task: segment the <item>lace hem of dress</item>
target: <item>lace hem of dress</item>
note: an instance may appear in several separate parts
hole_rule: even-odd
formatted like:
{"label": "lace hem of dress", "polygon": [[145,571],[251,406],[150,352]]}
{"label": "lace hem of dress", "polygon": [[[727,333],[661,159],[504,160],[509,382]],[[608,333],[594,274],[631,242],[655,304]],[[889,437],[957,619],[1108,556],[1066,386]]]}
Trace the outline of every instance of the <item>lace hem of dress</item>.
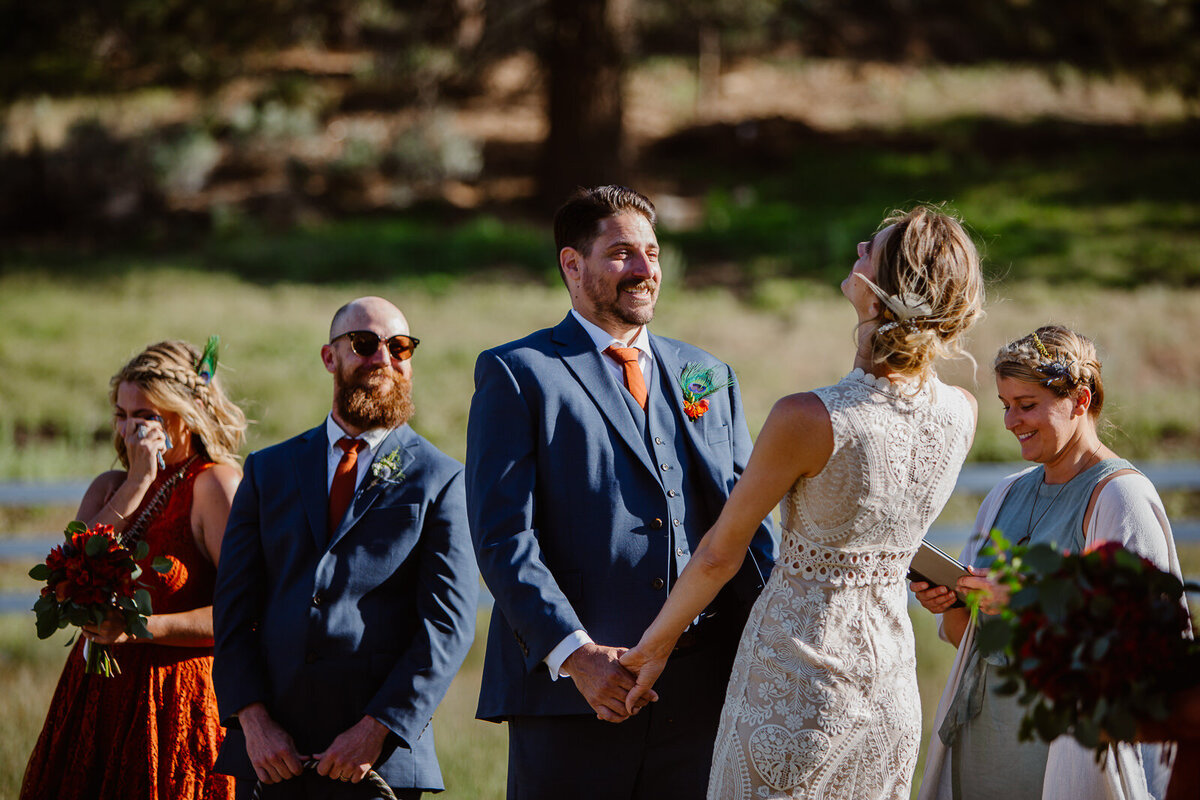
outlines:
{"label": "lace hem of dress", "polygon": [[791,531],[795,545],[790,547],[786,544],[775,567],[807,581],[831,585],[864,585],[878,583],[894,583],[905,579],[914,551],[858,551],[828,548],[806,540],[797,541],[798,535]]}

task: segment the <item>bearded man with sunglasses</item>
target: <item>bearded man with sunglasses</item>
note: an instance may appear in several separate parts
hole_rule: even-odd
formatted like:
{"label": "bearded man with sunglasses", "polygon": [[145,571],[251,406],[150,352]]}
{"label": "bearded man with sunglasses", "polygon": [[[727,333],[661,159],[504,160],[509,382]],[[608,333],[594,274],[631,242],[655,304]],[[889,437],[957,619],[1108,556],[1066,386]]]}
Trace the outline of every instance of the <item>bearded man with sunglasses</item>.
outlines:
{"label": "bearded man with sunglasses", "polygon": [[554,223],[559,266],[573,306],[560,324],[482,353],[477,360],[467,442],[467,499],[481,573],[495,598],[477,717],[509,724],[508,800],[669,798],[683,800],[704,797],[722,703],[743,622],[773,563],[776,544],[769,519],[757,531],[739,573],[684,636],[657,685],[660,699],[630,718],[624,702],[635,679],[617,660],[653,620],[705,530],[714,522],[750,455],[751,445],[735,377],[729,367],[698,347],[649,333],[662,276],[653,205],[643,195],[622,186],[580,190],[559,210]]}
{"label": "bearded man with sunglasses", "polygon": [[355,299],[335,313],[321,359],[333,378],[333,408],[321,426],[250,456],[231,511],[220,557],[214,604],[215,652],[214,677],[220,713],[228,731],[215,770],[236,776],[238,798],[249,797],[260,780],[263,798],[348,798],[368,795],[358,784],[372,767],[402,800],[443,788],[430,721],[472,643],[479,581],[466,522],[462,466],[415,433],[407,424],[412,414],[412,357],[418,343],[401,311],[381,297]]}

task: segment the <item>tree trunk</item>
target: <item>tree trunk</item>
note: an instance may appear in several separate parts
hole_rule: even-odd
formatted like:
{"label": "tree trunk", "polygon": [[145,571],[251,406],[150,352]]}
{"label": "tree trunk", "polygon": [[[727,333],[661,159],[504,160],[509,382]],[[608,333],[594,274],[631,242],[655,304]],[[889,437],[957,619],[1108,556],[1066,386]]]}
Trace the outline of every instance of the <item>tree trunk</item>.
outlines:
{"label": "tree trunk", "polygon": [[549,131],[542,150],[538,176],[539,194],[544,203],[558,205],[575,187],[618,183],[625,179],[626,161],[623,120],[623,83],[628,33],[627,0],[548,0],[549,24],[540,51],[546,90]]}

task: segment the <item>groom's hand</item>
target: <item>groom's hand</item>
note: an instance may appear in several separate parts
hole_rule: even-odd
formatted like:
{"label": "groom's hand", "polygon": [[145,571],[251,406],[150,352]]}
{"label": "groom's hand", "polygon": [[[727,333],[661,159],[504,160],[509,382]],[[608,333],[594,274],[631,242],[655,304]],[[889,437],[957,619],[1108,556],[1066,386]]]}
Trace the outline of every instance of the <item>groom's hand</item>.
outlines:
{"label": "groom's hand", "polygon": [[569,675],[582,695],[601,720],[617,723],[629,718],[625,705],[628,692],[635,684],[634,676],[618,662],[626,648],[617,648],[588,643],[575,650],[563,663],[563,671]]}

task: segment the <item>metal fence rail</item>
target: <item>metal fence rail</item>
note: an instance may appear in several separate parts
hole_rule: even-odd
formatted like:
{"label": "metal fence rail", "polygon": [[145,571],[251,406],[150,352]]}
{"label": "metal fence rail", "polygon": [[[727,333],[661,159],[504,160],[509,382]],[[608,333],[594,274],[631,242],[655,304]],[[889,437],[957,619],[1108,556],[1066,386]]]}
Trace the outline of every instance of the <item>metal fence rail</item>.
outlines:
{"label": "metal fence rail", "polygon": [[[0,506],[20,507],[53,506],[77,506],[88,485],[83,480],[39,483],[29,482],[0,483]],[[1162,491],[1200,491],[1200,462],[1149,462],[1136,466]],[[1004,477],[1028,466],[1025,462],[1012,463],[968,464],[962,469],[953,494],[981,497]],[[0,537],[0,562],[23,562],[31,566],[46,555],[49,549],[61,541],[61,532],[45,532],[10,538]],[[942,547],[955,549],[963,543],[969,531],[969,522],[950,524],[936,524],[929,530],[928,539]],[[0,613],[26,612],[37,598],[36,587],[32,585],[29,591],[0,591]],[[1171,519],[1175,540],[1182,543],[1200,542],[1200,519]]]}

